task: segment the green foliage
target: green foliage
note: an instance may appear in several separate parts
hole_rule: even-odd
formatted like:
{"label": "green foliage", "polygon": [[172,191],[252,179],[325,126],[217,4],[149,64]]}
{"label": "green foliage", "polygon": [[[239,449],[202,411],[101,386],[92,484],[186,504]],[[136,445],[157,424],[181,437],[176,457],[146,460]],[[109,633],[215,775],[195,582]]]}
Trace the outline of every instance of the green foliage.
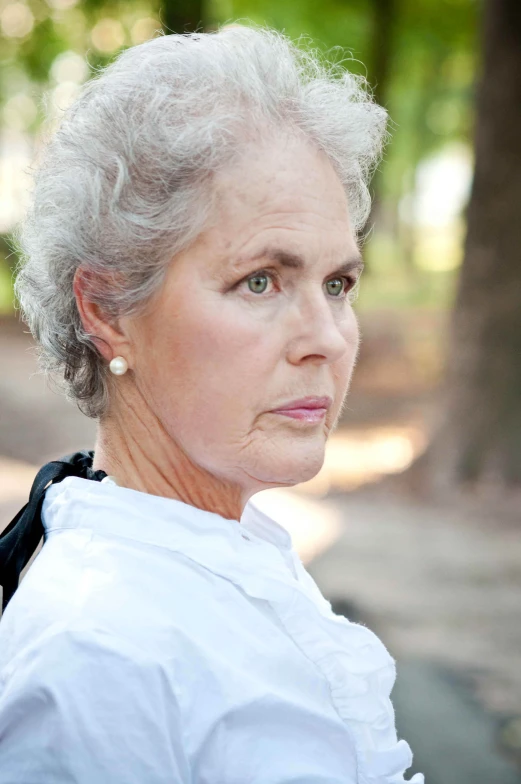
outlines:
{"label": "green foliage", "polygon": [[[477,42],[478,0],[384,0],[391,6],[392,15],[383,32],[384,40],[389,40],[389,58],[386,83],[378,85],[380,98],[389,112],[392,138],[374,185],[387,213],[398,221],[397,203],[410,190],[418,162],[434,151],[455,140],[470,141],[472,135],[474,84],[477,67]],[[22,89],[37,102],[45,91],[55,86],[52,67],[58,55],[71,50],[86,58],[91,69],[104,65],[123,47],[136,42],[135,23],[142,18],[167,19],[180,12],[181,6],[173,0],[84,0],[75,5],[62,0],[25,0],[33,19],[32,29],[25,35],[6,36],[2,42],[3,57],[0,84],[0,101],[4,102]],[[374,43],[383,17],[379,12],[383,0],[296,0],[284,3],[279,0],[204,0],[183,0],[187,17],[202,15],[208,30],[220,23],[236,20],[271,26],[286,33],[303,47],[313,46],[330,59],[343,62],[350,71],[364,75],[374,87],[375,59]],[[399,233],[394,225],[389,231],[394,237],[394,249],[389,255],[395,270],[400,267],[404,277],[410,274],[410,268],[402,262],[396,238]],[[117,26],[113,46],[99,35],[100,24]],[[376,264],[373,273],[383,280],[388,273]],[[25,130],[34,131],[39,116]],[[2,10],[15,0],[3,0]],[[416,291],[417,279],[409,289]]]}
{"label": "green foliage", "polygon": [[[476,66],[476,36],[477,0],[397,0],[390,32],[391,43],[389,83],[384,86],[385,104],[389,111],[394,140],[387,154],[383,188],[392,196],[402,191],[400,180],[406,170],[432,150],[452,139],[468,139],[472,128],[473,85]],[[372,79],[371,46],[378,19],[378,0],[300,0],[284,4],[277,0],[207,0],[206,17],[216,22],[237,19],[273,26],[308,46],[310,37],[318,48],[338,60],[343,55],[330,50],[342,46],[348,69]],[[15,63],[21,66],[31,81],[42,83],[48,82],[51,65],[59,53],[70,49],[87,55],[92,66],[106,64],[118,51],[98,52],[90,39],[90,31],[101,18],[108,17],[125,22],[134,9],[144,16],[159,16],[162,4],[144,0],[122,3],[99,0],[84,0],[78,6],[59,11],[53,10],[41,1],[29,3],[36,22],[30,34],[20,39],[6,37],[4,65]],[[124,45],[130,44],[127,34]]]}
{"label": "green foliage", "polygon": [[35,25],[31,35],[20,43],[17,54],[17,58],[24,68],[29,78],[34,81],[44,83],[48,80],[50,68],[56,57],[67,48],[67,41],[66,36],[62,36],[51,19],[47,18]]}

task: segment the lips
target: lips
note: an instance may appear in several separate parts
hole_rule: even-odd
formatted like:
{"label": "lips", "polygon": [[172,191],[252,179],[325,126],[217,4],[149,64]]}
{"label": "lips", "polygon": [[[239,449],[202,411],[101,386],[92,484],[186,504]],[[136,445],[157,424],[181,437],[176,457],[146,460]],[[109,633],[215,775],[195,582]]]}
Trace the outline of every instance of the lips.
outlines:
{"label": "lips", "polygon": [[310,396],[308,397],[292,401],[272,410],[277,412],[286,411],[308,409],[308,410],[321,409],[328,409],[332,402],[331,398],[328,396],[316,397]]}
{"label": "lips", "polygon": [[319,397],[309,397],[291,401],[276,409],[272,410],[272,413],[284,416],[310,424],[316,424],[323,420],[332,402],[331,398],[327,396]]}

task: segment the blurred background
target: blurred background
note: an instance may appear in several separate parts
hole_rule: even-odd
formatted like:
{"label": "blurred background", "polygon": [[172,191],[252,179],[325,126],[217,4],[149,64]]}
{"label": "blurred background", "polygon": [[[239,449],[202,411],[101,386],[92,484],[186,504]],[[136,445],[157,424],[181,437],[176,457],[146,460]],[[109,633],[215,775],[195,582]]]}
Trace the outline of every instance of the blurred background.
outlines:
{"label": "blurred background", "polygon": [[234,21],[268,24],[367,78],[377,101],[389,110],[392,139],[372,183],[374,206],[365,230],[365,272],[356,306],[364,343],[343,420],[330,440],[324,466],[317,478],[290,491],[266,491],[254,500],[289,528],[302,558],[336,611],[377,631],[397,660],[398,678],[393,694],[399,736],[406,737],[416,755],[412,771],[424,771],[428,784],[512,784],[521,782],[521,7],[519,0],[269,0],[124,0],[0,0],[0,530],[23,504],[35,472],[44,461],[93,445],[95,427],[38,374],[33,344],[15,309],[12,284],[17,260],[7,237],[25,211],[33,156],[88,77],[124,49],[163,33],[209,30]]}

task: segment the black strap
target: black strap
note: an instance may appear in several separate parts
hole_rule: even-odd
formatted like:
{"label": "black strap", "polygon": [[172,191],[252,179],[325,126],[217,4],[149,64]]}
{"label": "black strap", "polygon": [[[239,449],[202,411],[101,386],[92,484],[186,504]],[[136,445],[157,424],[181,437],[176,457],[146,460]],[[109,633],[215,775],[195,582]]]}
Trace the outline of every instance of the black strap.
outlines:
{"label": "black strap", "polygon": [[0,583],[3,587],[2,611],[4,610],[18,587],[20,574],[29,561],[44,534],[44,529],[41,517],[42,506],[46,490],[49,484],[60,482],[69,475],[99,481],[108,475],[102,470],[93,471],[92,467],[94,451],[80,451],[48,463],[41,468],[36,476],[31,489],[28,503],[21,509],[0,535]]}

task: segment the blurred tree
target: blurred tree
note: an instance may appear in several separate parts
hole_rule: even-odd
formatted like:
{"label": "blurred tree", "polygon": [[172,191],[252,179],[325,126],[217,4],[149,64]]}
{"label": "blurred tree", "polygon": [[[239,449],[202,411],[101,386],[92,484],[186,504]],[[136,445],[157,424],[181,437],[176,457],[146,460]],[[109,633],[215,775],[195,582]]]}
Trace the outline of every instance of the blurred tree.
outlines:
{"label": "blurred tree", "polygon": [[[374,97],[377,103],[387,108],[388,102],[388,91],[391,67],[395,41],[395,28],[398,21],[398,8],[396,0],[371,0],[372,31],[368,67],[369,71],[368,79],[373,88]],[[371,212],[366,223],[365,232],[370,231],[372,226],[378,221],[380,210],[380,181],[382,177],[381,170],[377,170],[374,175],[372,183],[372,201]],[[371,269],[370,264],[367,269]]]}
{"label": "blurred tree", "polygon": [[[315,46],[327,53],[329,59],[342,60],[350,71],[365,76],[374,90],[375,97],[390,111],[392,142],[387,148],[379,185],[382,199],[393,209],[410,186],[410,176],[419,160],[454,140],[468,141],[471,128],[478,0],[321,0],[302,0],[285,4],[277,0],[234,0],[229,6],[234,16],[280,29],[306,47],[306,34],[312,37]],[[341,47],[344,52],[335,51],[331,47]]]}
{"label": "blurred tree", "polygon": [[163,28],[166,33],[189,33],[199,30],[203,30],[205,26],[205,4],[204,0],[162,0],[160,4],[160,16]]}
{"label": "blurred tree", "polygon": [[394,50],[394,34],[397,21],[398,6],[396,0],[371,0],[372,30],[369,63],[369,80],[372,85],[376,102],[385,106],[388,98],[387,91],[390,73],[391,60]]}
{"label": "blurred tree", "polygon": [[[0,71],[0,98],[3,126],[32,139],[38,136],[44,104],[64,108],[83,79],[112,60],[122,48],[147,40],[162,26],[165,32],[210,29],[220,23],[234,19],[270,25],[285,32],[305,49],[311,44],[351,70],[366,77],[375,90],[375,97],[390,110],[392,138],[372,189],[378,189],[381,207],[375,231],[390,238],[384,252],[378,251],[370,261],[374,274],[384,279],[410,278],[415,266],[415,248],[414,225],[406,222],[398,208],[404,196],[411,201],[417,163],[452,140],[468,140],[472,110],[475,42],[473,37],[478,0],[321,0],[297,0],[291,4],[275,0],[79,0],[23,0],[0,0],[2,67]],[[66,65],[71,53],[87,60],[89,66],[80,78]],[[29,103],[36,108],[29,112]]]}
{"label": "blurred tree", "polygon": [[468,228],[464,259],[454,311],[448,361],[446,418],[437,437],[422,463],[431,467],[436,483],[456,485],[489,477],[507,485],[521,484],[521,269],[520,258],[521,236],[521,3],[517,0],[486,0],[484,8],[482,77],[478,91],[475,142],[475,175],[468,211]]}

